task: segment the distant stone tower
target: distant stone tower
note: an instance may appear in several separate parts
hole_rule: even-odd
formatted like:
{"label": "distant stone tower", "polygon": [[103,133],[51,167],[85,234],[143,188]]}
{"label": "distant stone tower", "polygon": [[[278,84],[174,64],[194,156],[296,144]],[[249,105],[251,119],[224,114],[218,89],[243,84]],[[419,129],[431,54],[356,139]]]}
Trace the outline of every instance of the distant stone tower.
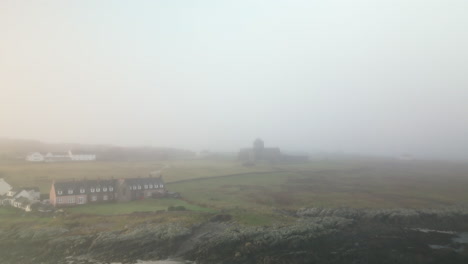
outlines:
{"label": "distant stone tower", "polygon": [[262,140],[259,138],[257,138],[253,143],[253,149],[264,149],[264,144],[263,140]]}
{"label": "distant stone tower", "polygon": [[263,155],[264,149],[264,141],[259,138],[257,138],[253,143],[253,159],[254,161],[261,160]]}

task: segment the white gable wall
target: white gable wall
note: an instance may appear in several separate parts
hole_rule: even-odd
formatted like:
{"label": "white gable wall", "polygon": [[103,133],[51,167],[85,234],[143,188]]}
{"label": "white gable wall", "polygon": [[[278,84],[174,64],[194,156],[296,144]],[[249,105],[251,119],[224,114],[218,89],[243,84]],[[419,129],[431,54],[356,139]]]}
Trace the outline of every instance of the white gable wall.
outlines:
{"label": "white gable wall", "polygon": [[22,197],[26,198],[31,201],[35,200],[39,200],[40,198],[40,193],[33,190],[22,190],[14,196],[14,199],[18,199],[18,198]]}
{"label": "white gable wall", "polygon": [[73,154],[72,156],[72,160],[77,161],[92,161],[96,160],[96,155],[94,154]]}
{"label": "white gable wall", "polygon": [[35,153],[32,153],[28,155],[27,154],[26,160],[32,162],[40,162],[44,161],[44,157],[41,153],[37,152],[33,152]]}
{"label": "white gable wall", "polygon": [[8,193],[8,190],[9,192],[12,188],[11,185],[9,185],[6,181],[5,182],[3,178],[0,178],[0,195],[4,195]]}

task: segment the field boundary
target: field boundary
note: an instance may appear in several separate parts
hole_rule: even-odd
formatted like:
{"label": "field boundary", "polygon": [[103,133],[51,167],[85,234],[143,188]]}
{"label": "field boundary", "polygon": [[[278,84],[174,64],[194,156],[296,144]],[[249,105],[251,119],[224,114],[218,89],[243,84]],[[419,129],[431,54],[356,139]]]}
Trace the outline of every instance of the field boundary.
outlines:
{"label": "field boundary", "polygon": [[213,176],[209,176],[196,178],[179,180],[174,181],[166,182],[166,184],[181,183],[194,181],[203,180],[220,178],[224,177],[228,177],[243,176],[251,174],[266,174],[280,172],[291,172],[293,171],[285,170],[276,170],[272,171],[264,171],[254,172],[256,171],[242,173],[230,174]]}
{"label": "field boundary", "polygon": [[340,170],[334,169],[325,169],[314,171],[316,170],[297,170],[285,169],[277,168],[276,170],[266,171],[256,171],[239,173],[222,175],[210,176],[195,178],[179,180],[174,181],[166,182],[166,184],[181,183],[202,180],[213,179],[225,177],[230,177],[243,176],[251,174],[266,174],[282,172],[293,173],[308,173],[306,172],[321,173],[340,172],[344,172],[353,171],[351,172],[362,171],[366,169],[364,168],[358,168],[349,170],[345,169]]}

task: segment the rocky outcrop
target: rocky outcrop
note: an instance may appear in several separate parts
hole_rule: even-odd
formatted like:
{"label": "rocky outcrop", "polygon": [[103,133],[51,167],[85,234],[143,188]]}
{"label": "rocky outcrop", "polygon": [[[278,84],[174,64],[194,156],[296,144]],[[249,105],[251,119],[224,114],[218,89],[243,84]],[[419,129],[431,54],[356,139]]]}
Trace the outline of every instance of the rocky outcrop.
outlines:
{"label": "rocky outcrop", "polygon": [[[338,264],[355,263],[468,263],[468,247],[460,240],[455,239],[457,232],[468,231],[468,214],[463,209],[437,210],[373,210],[309,208],[299,210],[292,214],[296,217],[293,223],[285,225],[253,227],[238,225],[227,214],[209,219],[205,222],[186,226],[176,223],[145,223],[115,231],[105,231],[96,233],[78,234],[76,227],[51,227],[39,229],[31,228],[0,230],[0,262],[5,264],[14,263],[70,263],[70,256],[85,261],[73,263],[92,263],[91,259],[106,262],[134,263],[137,259],[146,260],[165,259],[169,257],[178,257],[195,261],[200,264],[209,263],[331,263]],[[434,229],[446,231],[430,231]]]}
{"label": "rocky outcrop", "polygon": [[467,230],[468,226],[468,208],[464,207],[451,207],[444,209],[366,209],[342,208],[304,208],[297,211],[296,216],[304,218],[325,217],[342,217],[347,219],[351,219],[362,222],[372,222],[393,225],[415,226],[419,226],[423,225],[431,228],[440,229],[441,226],[445,226],[451,229],[463,230]]}
{"label": "rocky outcrop", "polygon": [[199,263],[273,263],[281,258],[285,258],[291,261],[296,258],[290,258],[294,255],[302,255],[305,249],[311,248],[319,242],[320,238],[335,233],[351,224],[352,220],[336,217],[324,217],[326,218],[308,219],[299,221],[293,225],[269,227],[242,227],[235,225],[229,227],[218,233],[206,238],[203,243],[197,243],[191,251],[184,256],[190,259],[194,259]]}
{"label": "rocky outcrop", "polygon": [[0,233],[0,263],[67,263],[66,258],[70,256],[86,256],[95,259],[104,261],[127,262],[133,262],[139,259],[163,259],[168,257],[184,238],[190,235],[192,229],[175,224],[163,224],[159,225],[151,224],[143,224],[137,227],[111,232],[100,232],[96,234],[78,235],[73,235],[74,231],[61,228],[49,228],[49,230],[35,230],[27,229],[4,231]]}

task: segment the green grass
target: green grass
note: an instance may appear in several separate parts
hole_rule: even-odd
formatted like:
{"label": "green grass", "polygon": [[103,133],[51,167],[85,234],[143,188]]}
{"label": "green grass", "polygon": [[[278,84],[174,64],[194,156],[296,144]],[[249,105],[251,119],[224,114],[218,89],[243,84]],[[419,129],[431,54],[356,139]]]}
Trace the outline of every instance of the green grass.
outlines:
{"label": "green grass", "polygon": [[468,205],[468,167],[464,165],[422,163],[374,162],[356,163],[337,163],[335,168],[330,166],[326,168],[323,163],[317,166],[312,163],[305,165],[288,165],[291,171],[263,174],[257,173],[168,184],[170,189],[181,193],[185,199],[193,203],[218,209],[242,209],[264,213],[269,212],[274,208],[289,209],[297,209],[303,207],[336,207],[373,208],[441,208],[454,205]]}
{"label": "green grass", "polygon": [[[192,212],[177,214],[173,212],[159,218],[169,221],[176,219],[184,219],[189,222],[191,217],[203,217],[218,212],[229,213],[240,223],[255,225],[266,225],[281,221],[291,221],[283,218],[274,213],[275,209],[295,210],[302,207],[404,208],[438,208],[455,205],[468,205],[468,165],[460,164],[425,162],[404,162],[377,160],[354,160],[316,161],[299,164],[262,164],[252,167],[245,167],[235,161],[186,160],[162,163],[154,162],[119,162],[63,163],[37,164],[21,162],[0,164],[0,175],[15,186],[40,186],[43,193],[47,193],[52,179],[79,178],[113,178],[145,176],[150,172],[165,167],[163,174],[169,190],[179,192],[184,200],[168,199],[153,199],[124,203],[102,204],[79,206],[66,209],[72,217],[87,216],[82,222],[114,221],[117,226],[127,221],[143,221],[143,216],[134,216],[133,212],[151,212],[166,210],[170,206],[184,206]],[[0,222],[4,219],[22,219],[18,213],[0,208]]]}
{"label": "green grass", "polygon": [[168,209],[169,206],[184,206],[188,210],[192,211],[207,212],[211,212],[215,211],[209,208],[205,208],[200,206],[192,205],[184,201],[176,199],[147,199],[143,200],[119,203],[97,204],[89,204],[65,209],[68,212],[75,214],[109,215],[130,214],[136,212],[153,212]]}
{"label": "green grass", "polygon": [[45,226],[49,225],[52,223],[56,222],[56,220],[48,216],[45,217],[31,214],[15,208],[9,207],[0,207],[0,227],[24,226],[39,228]]}
{"label": "green grass", "polygon": [[35,186],[39,187],[42,193],[48,193],[53,180],[76,179],[95,179],[100,178],[102,179],[128,177],[136,177],[148,175],[148,173],[162,167],[163,164],[155,162],[94,162],[42,163],[20,162],[11,162],[7,163],[0,163],[0,177],[3,177],[9,183],[15,187],[28,186]]}
{"label": "green grass", "polygon": [[8,216],[15,215],[17,212],[13,208],[5,207],[0,207],[0,216]]}
{"label": "green grass", "polygon": [[3,178],[14,187],[36,186],[40,188],[41,193],[48,194],[53,180],[66,180],[123,178],[140,177],[145,177],[151,172],[163,169],[163,180],[168,183],[200,178],[206,178],[226,175],[237,174],[275,171],[284,169],[291,170],[318,170],[334,168],[351,168],[355,166],[354,164],[331,162],[326,161],[305,163],[301,164],[273,164],[265,163],[250,167],[244,167],[241,163],[234,160],[203,160],[195,159],[193,160],[167,161],[143,162],[75,162],[53,163],[37,163],[21,161],[11,162],[0,162],[0,178]]}
{"label": "green grass", "polygon": [[48,194],[53,180],[88,179],[129,178],[136,177],[145,177],[151,172],[164,168],[163,173],[163,177],[166,182],[172,182],[196,178],[263,171],[270,171],[275,169],[270,165],[266,164],[253,167],[244,167],[239,162],[231,161],[186,160],[182,161],[152,162],[79,162],[55,163],[35,163],[22,161],[12,162],[4,162],[0,163],[0,178],[5,178],[6,181],[15,187],[36,186],[40,188],[41,193]]}

